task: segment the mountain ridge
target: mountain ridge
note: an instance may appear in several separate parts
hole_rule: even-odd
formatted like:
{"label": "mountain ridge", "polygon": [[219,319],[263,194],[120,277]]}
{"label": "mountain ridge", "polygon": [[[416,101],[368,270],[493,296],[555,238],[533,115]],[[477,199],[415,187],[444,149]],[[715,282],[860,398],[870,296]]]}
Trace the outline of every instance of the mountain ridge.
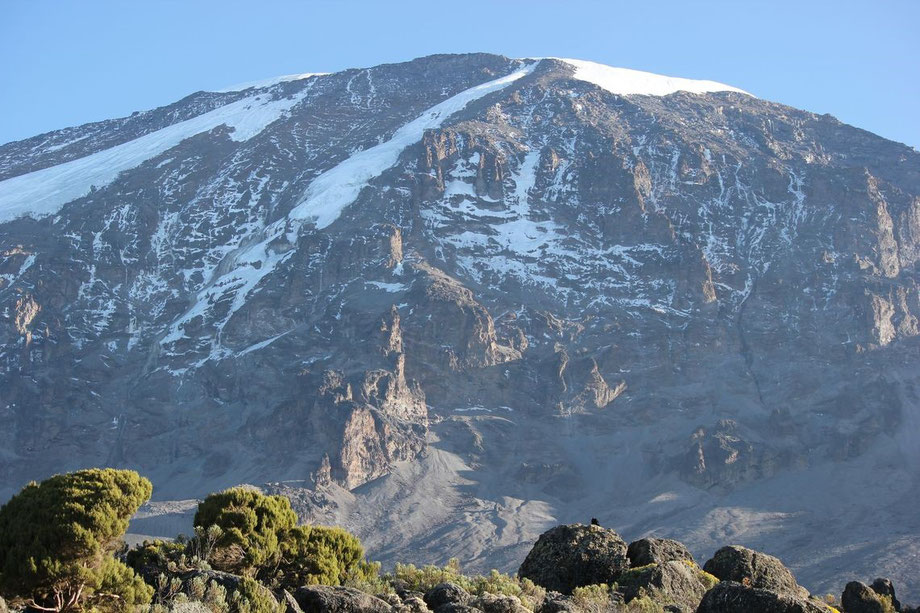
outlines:
{"label": "mountain ridge", "polygon": [[[238,134],[215,120],[45,217],[0,220],[2,418],[15,426],[1,436],[0,468],[8,488],[47,473],[101,463],[142,468],[168,501],[243,482],[270,483],[301,502],[301,516],[339,522],[356,531],[379,558],[415,550],[435,563],[446,542],[462,542],[473,565],[506,567],[549,524],[595,516],[629,534],[679,536],[698,552],[713,542],[736,538],[761,549],[769,538],[810,586],[820,586],[821,570],[862,553],[867,570],[889,573],[910,595],[917,527],[904,502],[916,491],[917,268],[920,257],[920,153],[834,120],[731,91],[623,97],[573,76],[575,67],[552,59],[532,63],[484,54],[445,56],[278,83],[256,93],[200,94],[130,121],[0,147],[0,173],[49,164],[178,118],[188,121],[234,104],[284,109]],[[297,209],[318,180],[337,190],[336,216],[316,218]],[[847,500],[824,518],[821,503],[796,491]],[[864,525],[868,514],[886,518],[906,533]]]}

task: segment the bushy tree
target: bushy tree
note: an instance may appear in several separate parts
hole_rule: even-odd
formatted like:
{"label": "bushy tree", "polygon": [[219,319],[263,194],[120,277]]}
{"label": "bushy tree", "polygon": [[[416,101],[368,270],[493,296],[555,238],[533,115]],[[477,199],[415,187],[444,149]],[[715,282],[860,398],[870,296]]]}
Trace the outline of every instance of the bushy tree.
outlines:
{"label": "bushy tree", "polygon": [[281,558],[281,538],[297,524],[297,517],[288,499],[282,496],[267,496],[252,488],[234,487],[219,493],[209,495],[199,506],[194,519],[194,526],[206,530],[212,526],[218,526],[222,532],[210,552],[209,561],[214,568],[234,573],[251,575],[264,568],[276,567]]}
{"label": "bushy tree", "polygon": [[111,556],[127,528],[129,519],[152,494],[151,482],[132,471],[109,469],[90,469],[54,476],[40,483],[32,482],[0,509],[0,592],[10,598],[22,601],[36,609],[59,612],[80,610],[89,607],[105,610],[125,610],[131,605],[149,603],[153,591],[133,571]]}
{"label": "bushy tree", "polygon": [[358,538],[340,527],[312,526],[299,526],[288,531],[282,540],[282,559],[279,569],[279,581],[283,587],[292,588],[308,584],[341,585],[349,580],[359,583],[377,576],[379,565],[365,561],[363,548]]}

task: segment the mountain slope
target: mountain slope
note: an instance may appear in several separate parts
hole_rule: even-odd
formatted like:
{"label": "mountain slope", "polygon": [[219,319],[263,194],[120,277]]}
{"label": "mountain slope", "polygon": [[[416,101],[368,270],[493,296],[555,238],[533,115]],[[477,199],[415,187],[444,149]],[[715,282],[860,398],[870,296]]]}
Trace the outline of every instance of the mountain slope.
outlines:
{"label": "mountain slope", "polygon": [[631,537],[650,532],[678,536],[700,550],[736,538],[790,560],[808,587],[819,590],[837,570],[887,572],[916,591],[920,527],[908,501],[917,493],[920,212],[920,153],[839,122],[763,100],[721,84],[664,78],[572,60],[517,60],[480,54],[430,57],[404,63],[282,81],[239,91],[196,94],[162,109],[0,146],[0,390],[2,470],[5,498],[28,479],[79,466],[104,464],[136,467],[153,478],[160,500],[195,496],[238,482],[274,482],[314,518],[339,521],[360,532],[375,554],[391,561],[414,550],[434,562],[458,553],[473,564],[515,568],[534,537],[549,523],[599,517]]}

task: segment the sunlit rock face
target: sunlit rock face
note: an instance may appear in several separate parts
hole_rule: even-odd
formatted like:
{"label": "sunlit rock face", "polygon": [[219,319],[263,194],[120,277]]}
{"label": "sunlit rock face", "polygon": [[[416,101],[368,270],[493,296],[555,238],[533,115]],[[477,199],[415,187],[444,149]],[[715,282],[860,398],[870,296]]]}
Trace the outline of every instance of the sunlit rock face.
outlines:
{"label": "sunlit rock face", "polygon": [[[198,93],[161,109],[46,134],[0,147],[0,421],[0,491],[5,499],[29,479],[88,465],[132,466],[153,477],[160,498],[191,497],[240,482],[271,483],[298,499],[303,515],[348,524],[385,560],[413,552],[437,562],[456,554],[484,567],[516,568],[536,536],[551,523],[599,517],[634,539],[647,533],[680,537],[696,549],[733,539],[783,556],[804,580],[818,582],[825,565],[853,559],[909,585],[918,560],[898,566],[895,552],[917,549],[920,526],[896,514],[900,498],[916,492],[920,310],[920,153],[834,120],[773,103],[717,83],[672,79],[557,59],[521,60],[477,54],[445,56],[279,82],[239,91]],[[883,509],[899,530],[857,531],[858,511],[826,523],[808,497],[828,487],[841,507]],[[403,522],[378,535],[376,512],[400,512]],[[806,555],[835,544],[845,553]]]}

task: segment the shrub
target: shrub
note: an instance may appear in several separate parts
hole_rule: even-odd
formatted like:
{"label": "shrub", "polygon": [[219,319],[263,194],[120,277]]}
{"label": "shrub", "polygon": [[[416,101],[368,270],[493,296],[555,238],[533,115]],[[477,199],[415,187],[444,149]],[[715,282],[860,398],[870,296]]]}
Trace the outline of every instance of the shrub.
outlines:
{"label": "shrub", "polygon": [[218,570],[250,575],[264,568],[277,566],[281,559],[280,536],[295,527],[297,518],[287,498],[280,496],[267,496],[251,488],[235,487],[222,492],[209,495],[199,506],[194,519],[194,526],[207,532],[211,526],[218,526],[221,532],[209,552],[209,562]]}
{"label": "shrub", "polygon": [[243,577],[238,587],[229,598],[230,613],[284,613],[284,607],[276,600],[268,589],[250,577]]}
{"label": "shrub", "polygon": [[0,509],[0,593],[20,599],[30,606],[55,611],[80,610],[89,606],[104,610],[123,610],[132,605],[149,603],[153,590],[112,555],[126,529],[130,518],[151,495],[152,484],[132,470],[90,469],[54,476],[40,483],[30,483]]}
{"label": "shrub", "polygon": [[573,590],[572,597],[573,601],[579,608],[587,613],[602,613],[611,609],[611,586],[606,584],[594,584],[590,585],[577,587]]}
{"label": "shrub", "polygon": [[289,589],[311,584],[334,585],[341,585],[349,581],[353,583],[370,582],[378,576],[379,564],[365,562],[363,546],[357,537],[339,527],[313,526],[298,526],[287,531],[281,538],[281,562],[279,566],[278,579],[281,586]]}

